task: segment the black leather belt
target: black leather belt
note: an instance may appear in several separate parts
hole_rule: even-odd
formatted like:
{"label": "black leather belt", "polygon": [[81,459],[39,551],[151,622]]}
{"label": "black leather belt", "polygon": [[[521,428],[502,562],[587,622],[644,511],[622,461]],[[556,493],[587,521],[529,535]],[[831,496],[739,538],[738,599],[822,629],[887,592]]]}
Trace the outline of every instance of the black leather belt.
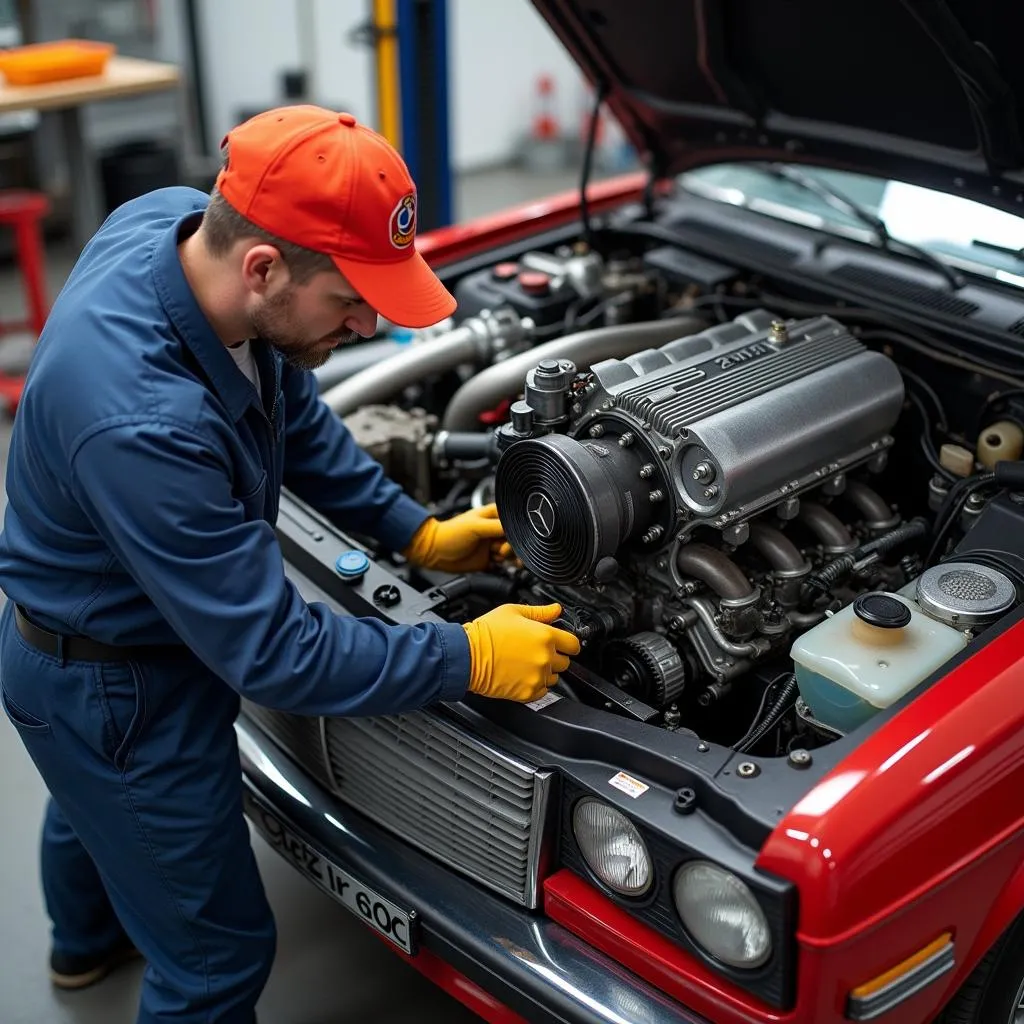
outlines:
{"label": "black leather belt", "polygon": [[20,606],[15,605],[15,620],[19,633],[32,646],[41,652],[65,661],[120,662],[150,657],[162,648],[139,646],[114,646],[84,637],[54,633],[32,622]]}

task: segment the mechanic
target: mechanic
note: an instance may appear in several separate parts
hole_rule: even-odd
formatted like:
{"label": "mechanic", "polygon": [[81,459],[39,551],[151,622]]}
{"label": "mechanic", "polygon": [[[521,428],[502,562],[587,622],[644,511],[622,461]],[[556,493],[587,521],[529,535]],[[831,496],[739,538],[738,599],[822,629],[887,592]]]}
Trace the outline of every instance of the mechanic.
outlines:
{"label": "mechanic", "polygon": [[8,598],[0,624],[3,705],[50,791],[40,850],[43,891],[52,926],[51,977],[65,989],[90,984],[127,956],[146,958],[138,1021],[251,1023],[275,953],[275,928],[243,818],[240,767],[233,723],[242,699],[306,715],[373,715],[399,712],[476,693],[526,702],[543,695],[580,648],[576,638],[552,625],[561,609],[506,605],[470,622],[402,626],[336,616],[323,604],[305,601],[286,576],[273,527],[284,485],[343,527],[370,536],[419,564],[455,572],[482,570],[509,551],[493,506],[439,522],[388,479],[319,398],[313,369],[344,341],[374,334],[378,316],[411,328],[435,323],[454,312],[455,302],[415,249],[416,192],[403,161],[384,139],[344,113],[295,105],[259,115],[228,133],[224,165],[211,195],[182,187],[159,190],[115,210],[89,242],[57,299],[35,353],[13,431],[7,474],[9,503],[0,542],[0,584]]}

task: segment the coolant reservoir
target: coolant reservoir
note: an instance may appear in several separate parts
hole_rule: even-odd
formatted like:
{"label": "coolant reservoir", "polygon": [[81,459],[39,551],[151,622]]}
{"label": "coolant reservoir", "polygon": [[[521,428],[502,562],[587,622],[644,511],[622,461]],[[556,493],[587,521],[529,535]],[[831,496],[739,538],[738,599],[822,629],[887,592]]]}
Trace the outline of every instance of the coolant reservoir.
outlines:
{"label": "coolant reservoir", "polygon": [[817,720],[847,733],[872,717],[875,712],[892,705],[963,648],[967,640],[960,630],[925,615],[915,601],[903,594],[868,593],[810,630],[797,640],[791,649],[799,692]]}

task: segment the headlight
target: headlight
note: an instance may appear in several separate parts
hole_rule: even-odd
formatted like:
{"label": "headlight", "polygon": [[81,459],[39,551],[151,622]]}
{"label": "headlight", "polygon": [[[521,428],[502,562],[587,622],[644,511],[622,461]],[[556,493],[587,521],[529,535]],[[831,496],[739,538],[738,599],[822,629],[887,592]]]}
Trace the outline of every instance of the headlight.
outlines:
{"label": "headlight", "polygon": [[729,966],[750,969],[763,965],[769,959],[772,944],[768,922],[759,904],[746,884],[733,873],[708,862],[696,861],[685,865],[677,873],[673,887],[673,897],[679,915],[690,936],[707,952]]}
{"label": "headlight", "polygon": [[593,872],[610,888],[623,895],[640,896],[650,887],[652,874],[649,854],[639,833],[627,817],[614,808],[595,799],[585,798],[576,805],[573,817],[573,830],[582,855]]}

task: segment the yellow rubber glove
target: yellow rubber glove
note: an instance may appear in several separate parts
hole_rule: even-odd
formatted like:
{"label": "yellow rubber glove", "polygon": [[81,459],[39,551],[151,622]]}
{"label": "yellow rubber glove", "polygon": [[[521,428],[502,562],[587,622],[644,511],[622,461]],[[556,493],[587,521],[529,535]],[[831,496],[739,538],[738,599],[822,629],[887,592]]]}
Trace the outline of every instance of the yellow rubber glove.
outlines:
{"label": "yellow rubber glove", "polygon": [[529,702],[543,696],[558,680],[558,674],[569,668],[570,658],[580,652],[580,642],[573,634],[549,625],[562,613],[559,604],[537,606],[505,604],[464,625],[471,648],[471,691],[489,697]]}
{"label": "yellow rubber glove", "polygon": [[428,519],[420,527],[403,553],[414,564],[451,573],[481,572],[494,561],[503,559],[511,555],[511,548],[504,540],[504,530],[499,520],[495,503],[459,514],[447,520]]}

